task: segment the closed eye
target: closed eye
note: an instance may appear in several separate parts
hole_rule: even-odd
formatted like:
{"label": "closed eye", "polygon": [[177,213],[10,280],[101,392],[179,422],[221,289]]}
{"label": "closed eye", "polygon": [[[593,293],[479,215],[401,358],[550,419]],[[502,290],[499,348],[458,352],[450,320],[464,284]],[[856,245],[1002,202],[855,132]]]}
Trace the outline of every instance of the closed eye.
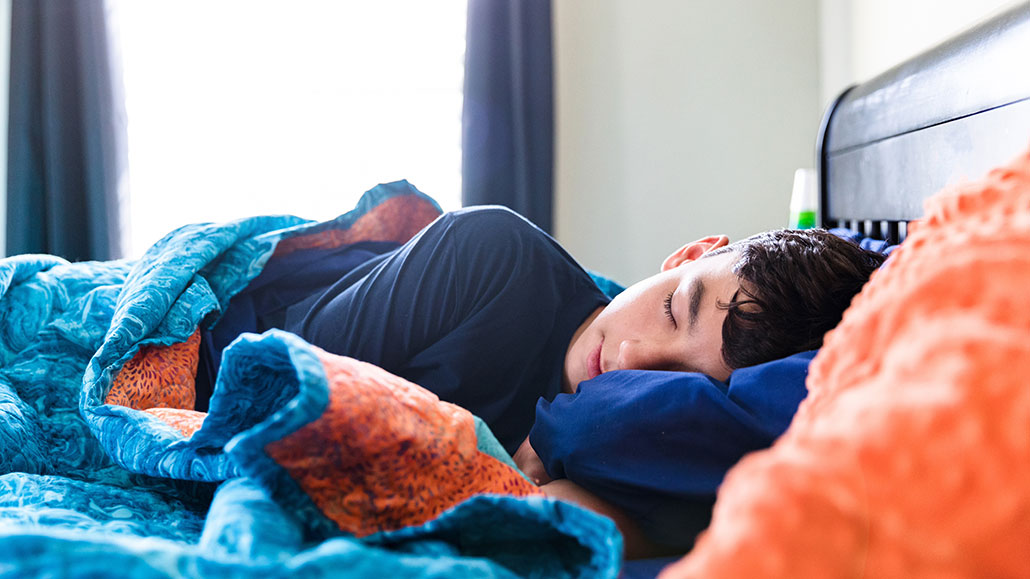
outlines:
{"label": "closed eye", "polygon": [[666,315],[669,319],[675,328],[678,328],[678,325],[672,311],[672,302],[674,291],[671,291],[667,296],[664,301],[664,307]]}

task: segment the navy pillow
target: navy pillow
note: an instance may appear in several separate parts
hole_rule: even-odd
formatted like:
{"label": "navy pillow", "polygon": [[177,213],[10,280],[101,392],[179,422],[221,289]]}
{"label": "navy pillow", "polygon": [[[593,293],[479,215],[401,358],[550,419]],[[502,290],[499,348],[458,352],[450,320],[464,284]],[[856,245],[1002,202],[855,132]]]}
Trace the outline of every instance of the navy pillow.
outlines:
{"label": "navy pillow", "polygon": [[848,240],[867,250],[871,250],[886,255],[890,255],[898,245],[890,245],[887,241],[874,239],[854,230],[847,228],[833,228],[828,231],[837,236]]}
{"label": "navy pillow", "polygon": [[566,478],[626,512],[652,540],[672,547],[690,548],[696,535],[707,526],[717,490],[729,468],[749,452],[770,446],[787,428],[799,404],[807,394],[805,386],[809,363],[817,351],[811,351],[733,372],[727,384],[697,373],[625,370],[606,373],[580,384],[576,394],[560,394],[551,402],[540,400],[530,440],[551,478]]}

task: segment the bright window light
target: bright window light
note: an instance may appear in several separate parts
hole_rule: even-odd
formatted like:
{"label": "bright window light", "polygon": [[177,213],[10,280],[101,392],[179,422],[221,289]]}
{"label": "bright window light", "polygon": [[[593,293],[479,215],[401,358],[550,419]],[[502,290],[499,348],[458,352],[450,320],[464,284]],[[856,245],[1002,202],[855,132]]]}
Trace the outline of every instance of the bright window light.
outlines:
{"label": "bright window light", "polygon": [[128,127],[130,209],[127,254],[133,258],[170,230],[185,223],[229,220],[250,215],[286,213],[317,220],[330,219],[352,208],[360,194],[378,183],[406,179],[450,210],[460,206],[460,132],[466,13],[466,0],[391,0],[359,1],[320,0],[125,0],[111,5],[112,22],[122,60]]}

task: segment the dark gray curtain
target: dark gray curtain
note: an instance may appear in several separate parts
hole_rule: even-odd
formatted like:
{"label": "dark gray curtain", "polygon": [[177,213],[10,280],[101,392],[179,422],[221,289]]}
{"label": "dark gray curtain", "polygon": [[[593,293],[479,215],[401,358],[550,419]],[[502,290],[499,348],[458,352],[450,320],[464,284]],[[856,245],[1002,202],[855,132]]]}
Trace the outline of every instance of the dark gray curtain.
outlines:
{"label": "dark gray curtain", "polygon": [[546,231],[552,230],[553,170],[553,68],[550,0],[468,0],[468,14],[463,119],[463,183],[462,200],[464,205],[483,204],[503,204],[524,215]]}
{"label": "dark gray curtain", "polygon": [[125,128],[120,78],[111,63],[104,0],[13,0],[11,14],[10,95],[8,155],[7,254],[52,253],[73,261],[121,257],[118,187],[125,165]]}

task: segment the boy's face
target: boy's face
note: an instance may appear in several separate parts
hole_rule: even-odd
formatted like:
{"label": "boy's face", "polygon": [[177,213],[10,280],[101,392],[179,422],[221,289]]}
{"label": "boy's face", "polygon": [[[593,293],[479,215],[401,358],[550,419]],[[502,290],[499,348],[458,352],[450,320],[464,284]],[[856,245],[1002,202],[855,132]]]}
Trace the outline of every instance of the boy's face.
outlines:
{"label": "boy's face", "polygon": [[581,381],[590,379],[603,372],[624,369],[690,371],[700,372],[722,381],[728,380],[731,371],[722,358],[722,326],[728,312],[717,305],[732,301],[740,288],[739,279],[732,270],[738,256],[735,250],[701,259],[705,254],[728,244],[728,238],[721,236],[706,238],[685,246],[665,260],[662,272],[629,287],[607,306],[597,311],[580,326],[570,344],[565,359],[563,391],[574,392]]}

